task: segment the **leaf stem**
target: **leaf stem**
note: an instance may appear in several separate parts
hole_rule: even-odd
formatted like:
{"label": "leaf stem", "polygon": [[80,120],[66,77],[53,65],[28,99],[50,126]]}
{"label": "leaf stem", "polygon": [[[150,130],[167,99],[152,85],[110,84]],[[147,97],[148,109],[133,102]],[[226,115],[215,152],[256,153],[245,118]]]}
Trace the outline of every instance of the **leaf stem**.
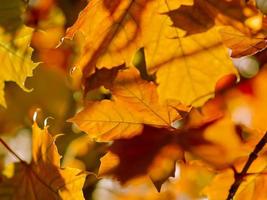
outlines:
{"label": "leaf stem", "polygon": [[233,200],[233,198],[243,180],[244,176],[246,176],[249,168],[254,161],[258,156],[258,154],[262,149],[267,142],[267,131],[265,134],[258,143],[255,147],[254,149],[250,154],[248,159],[241,172],[239,173],[235,172],[235,180],[233,184],[231,185],[228,196],[226,200]]}
{"label": "leaf stem", "polygon": [[13,155],[21,162],[24,163],[25,161],[18,156],[8,145],[1,137],[0,139],[0,143]]}

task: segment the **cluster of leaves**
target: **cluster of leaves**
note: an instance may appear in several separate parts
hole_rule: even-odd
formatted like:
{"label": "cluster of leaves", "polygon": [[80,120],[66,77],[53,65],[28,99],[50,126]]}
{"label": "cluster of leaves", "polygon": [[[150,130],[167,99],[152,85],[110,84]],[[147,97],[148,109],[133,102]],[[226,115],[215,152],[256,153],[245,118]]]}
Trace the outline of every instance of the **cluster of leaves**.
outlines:
{"label": "cluster of leaves", "polygon": [[[2,0],[0,7],[0,50],[3,66],[0,70],[0,103],[2,107],[0,111],[0,142],[3,148],[0,152],[0,199],[45,199],[77,200],[82,199],[198,199],[205,197],[211,200],[229,200],[234,198],[238,200],[267,199],[266,174],[267,161],[265,144],[267,140],[266,127],[267,96],[266,41],[267,19],[264,14],[266,9],[263,1],[225,0],[83,0],[76,1],[66,0],[39,0],[33,1],[11,0]],[[53,117],[52,125],[48,128],[48,116]],[[61,137],[53,136],[49,133],[65,133]],[[57,149],[64,155],[62,161]],[[23,91],[11,82],[16,83]]]}

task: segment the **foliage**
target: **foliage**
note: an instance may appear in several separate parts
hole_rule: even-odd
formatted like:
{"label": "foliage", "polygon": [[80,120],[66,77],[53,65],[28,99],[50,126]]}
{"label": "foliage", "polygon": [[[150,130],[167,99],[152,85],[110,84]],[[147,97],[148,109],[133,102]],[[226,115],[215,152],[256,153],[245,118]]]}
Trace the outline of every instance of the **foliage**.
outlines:
{"label": "foliage", "polygon": [[54,200],[109,199],[157,199],[262,200],[267,199],[266,175],[267,157],[265,144],[267,140],[266,129],[267,95],[266,40],[267,22],[265,1],[251,0],[85,0],[74,1],[70,0],[2,0],[0,7],[0,54],[2,66],[0,72],[0,199]]}

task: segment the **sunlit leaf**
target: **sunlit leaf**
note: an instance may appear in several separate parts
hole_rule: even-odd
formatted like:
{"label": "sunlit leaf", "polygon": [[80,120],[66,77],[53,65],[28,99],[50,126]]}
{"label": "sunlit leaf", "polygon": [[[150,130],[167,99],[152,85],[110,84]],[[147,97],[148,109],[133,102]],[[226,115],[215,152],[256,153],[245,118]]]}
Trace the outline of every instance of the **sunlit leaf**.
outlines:
{"label": "sunlit leaf", "polygon": [[231,56],[234,57],[240,57],[244,56],[253,55],[257,53],[258,52],[262,51],[267,47],[267,43],[265,38],[261,35],[255,37],[251,37],[248,35],[246,35],[237,30],[230,27],[226,27],[221,29],[221,34],[225,45],[231,49]]}
{"label": "sunlit leaf", "polygon": [[29,46],[31,41],[32,29],[24,26],[16,33],[14,37],[8,34],[5,34],[4,30],[0,30],[0,55],[2,66],[0,70],[0,104],[4,106],[6,105],[4,97],[4,89],[5,81],[12,81],[16,82],[19,86],[25,90],[27,90],[24,85],[25,81],[27,77],[32,76],[32,70],[38,65],[31,60],[32,50]]}
{"label": "sunlit leaf", "polygon": [[143,21],[146,20],[144,13],[151,12],[149,5],[154,2],[150,0],[147,1],[143,0],[133,1],[129,0],[123,1],[117,0],[113,1],[99,0],[101,1],[95,0],[89,2],[87,6],[81,13],[75,24],[67,30],[66,38],[73,38],[77,32],[81,32],[85,38],[85,43],[82,51],[82,55],[74,66],[76,66],[86,71],[86,76],[93,72],[95,68],[108,67],[114,67],[125,63],[130,64],[134,54],[142,45],[142,30]]}
{"label": "sunlit leaf", "polygon": [[[118,71],[120,68],[115,68],[108,72],[104,69],[97,72],[100,73],[93,76],[88,83],[88,87],[94,88],[102,84],[110,90],[112,95],[112,100],[104,100],[97,102],[88,102],[85,108],[74,117],[71,121],[76,123],[80,129],[88,133],[92,138],[96,138],[100,140],[111,140],[117,138],[124,138],[131,137],[140,133],[144,124],[160,127],[171,127],[171,123],[175,120],[181,119],[179,113],[179,109],[186,111],[187,108],[183,106],[179,103],[170,101],[162,104],[158,101],[158,96],[156,90],[156,85],[152,82],[142,80],[137,70],[133,68]],[[108,80],[105,75],[106,73],[112,75]],[[100,76],[103,71],[103,78],[96,78]]]}
{"label": "sunlit leaf", "polygon": [[[220,36],[216,27],[202,33],[184,37],[184,32],[180,29],[174,26],[174,24],[168,16],[163,14],[147,16],[148,20],[144,43],[145,44],[144,48],[147,61],[147,66],[150,72],[156,72],[157,78],[157,82],[159,83],[158,90],[159,96],[161,100],[172,99],[176,99],[186,104],[192,104],[195,106],[200,106],[213,95],[206,95],[213,92],[218,79],[227,74],[235,72],[231,61],[225,48],[222,43]],[[171,9],[166,2],[155,8],[159,12],[170,12],[172,8]],[[179,8],[178,10],[172,12],[179,12]]]}

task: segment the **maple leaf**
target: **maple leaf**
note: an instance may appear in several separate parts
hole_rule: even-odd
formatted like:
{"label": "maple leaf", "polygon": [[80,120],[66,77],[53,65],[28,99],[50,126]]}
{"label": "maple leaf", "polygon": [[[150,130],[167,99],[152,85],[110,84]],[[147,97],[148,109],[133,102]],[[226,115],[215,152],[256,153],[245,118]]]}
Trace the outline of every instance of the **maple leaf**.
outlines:
{"label": "maple leaf", "polygon": [[81,32],[85,38],[85,44],[83,48],[82,54],[78,61],[75,65],[87,72],[85,76],[89,75],[93,72],[95,67],[99,68],[104,67],[114,67],[125,63],[130,64],[133,55],[142,45],[141,40],[142,24],[145,19],[144,13],[149,11],[148,5],[154,1],[148,0],[132,0],[122,1],[118,0],[112,1],[101,0],[101,1],[95,0],[89,2],[86,8],[81,13],[78,19],[72,27],[67,30],[65,38],[73,38],[77,32]]}
{"label": "maple leaf", "polygon": [[233,58],[247,56],[256,54],[257,53],[264,50],[267,46],[267,42],[265,38],[266,37],[261,34],[257,36],[253,36],[247,35],[231,27],[223,27],[220,32],[222,36],[224,44],[231,49],[231,57],[235,57]]}
{"label": "maple leaf", "polygon": [[32,147],[32,160],[30,164],[28,164],[22,160],[15,165],[15,170],[14,175],[10,178],[3,176],[1,177],[0,188],[1,199],[7,199],[22,200],[20,199],[35,200],[40,199],[44,200],[63,199],[70,200],[83,199],[82,189],[86,175],[77,169],[71,168],[60,168],[60,156],[57,151],[57,148],[55,144],[55,139],[48,133],[47,126],[42,131],[35,122],[33,126]]}
{"label": "maple leaf", "polygon": [[35,63],[31,60],[32,50],[29,46],[31,40],[31,36],[33,31],[32,29],[24,26],[16,32],[15,35],[6,34],[1,28],[0,33],[0,56],[2,64],[0,71],[0,105],[6,106],[4,95],[4,89],[5,81],[13,81],[17,83],[21,88],[27,91],[24,85],[25,81],[27,77],[32,76],[32,71],[39,63]]}
{"label": "maple leaf", "polygon": [[[158,1],[148,0],[128,0],[124,1],[118,0],[111,1],[103,0],[94,0],[89,2],[85,9],[80,14],[76,22],[68,29],[64,38],[72,39],[80,33],[83,35],[84,39],[82,46],[81,54],[74,66],[83,70],[86,77],[92,74],[96,68],[106,67],[110,68],[121,65],[125,63],[129,66],[136,51],[142,47],[143,47],[144,31],[148,22],[147,16],[154,14],[160,14],[154,10],[155,5],[163,2],[163,0]],[[168,0],[167,2],[175,8],[192,0],[186,0],[178,1]]]}
{"label": "maple leaf", "polygon": [[[111,91],[112,96],[112,100],[105,100],[94,102],[93,101],[87,102],[85,108],[69,121],[76,123],[80,129],[88,133],[93,138],[95,138],[101,141],[108,141],[114,139],[131,137],[140,133],[144,124],[160,127],[172,127],[171,123],[175,120],[181,119],[181,117],[177,111],[178,110],[182,110],[186,111],[190,109],[183,106],[178,102],[172,101],[164,103],[159,103],[156,89],[156,85],[152,82],[142,80],[139,73],[135,68],[131,68],[120,71],[121,67],[118,67],[110,70],[104,69],[99,70],[93,76],[88,79],[88,85],[86,90],[94,89],[102,85]],[[110,76],[108,80],[106,75]]]}
{"label": "maple leaf", "polygon": [[[185,151],[190,152],[202,158],[202,152],[198,152],[199,148],[206,147],[211,147],[214,151],[216,148],[212,143],[212,142],[206,139],[204,135],[205,130],[209,125],[214,123],[221,117],[221,113],[214,114],[216,110],[213,110],[213,114],[208,117],[205,113],[200,121],[194,121],[190,120],[185,124],[183,128],[174,130],[175,129],[158,128],[145,125],[141,134],[131,138],[115,140],[108,152],[101,160],[101,165],[99,171],[99,177],[110,175],[118,179],[121,183],[125,183],[135,177],[143,175],[148,175],[158,190],[160,190],[161,186],[170,176],[174,176],[175,164],[178,160],[185,161],[184,154]],[[133,165],[128,165],[130,161]],[[134,148],[138,146],[138,149]]]}
{"label": "maple leaf", "polygon": [[4,95],[4,81],[14,81],[22,88],[26,91],[27,90],[24,86],[24,82],[27,77],[32,75],[32,70],[38,65],[31,61],[32,49],[28,46],[30,46],[31,38],[33,30],[27,27],[23,24],[23,13],[26,8],[26,3],[21,0],[7,1],[9,0],[2,0],[0,7],[0,43],[0,56],[2,59],[2,67],[0,71],[0,103],[2,106],[6,106]]}
{"label": "maple leaf", "polygon": [[[99,171],[99,176],[108,175],[114,175],[117,179],[123,183],[134,177],[146,174],[150,175],[154,183],[159,191],[162,184],[169,176],[173,176],[175,167],[176,160],[180,160],[183,158],[183,154],[180,148],[175,142],[175,137],[169,132],[165,129],[161,129],[145,126],[141,135],[136,136],[130,139],[120,139],[115,141],[112,145],[108,152],[101,160],[101,165]],[[129,167],[129,162],[133,163]],[[138,149],[135,148],[138,146]]]}
{"label": "maple leaf", "polygon": [[[163,3],[154,9],[162,13],[149,16],[147,16],[149,22],[146,31],[150,32],[144,35],[144,49],[147,60],[147,66],[150,73],[156,72],[157,80],[159,84],[158,88],[158,92],[160,100],[172,99],[176,99],[185,104],[191,104],[194,106],[200,106],[213,95],[206,95],[213,92],[215,88],[215,85],[219,78],[227,74],[235,73],[235,70],[225,48],[222,43],[221,38],[217,30],[217,27],[212,28],[205,32],[184,37],[184,31],[174,26],[169,16],[163,14],[171,11],[175,12],[167,3]],[[194,101],[200,97],[204,97],[196,101]],[[179,12],[179,8],[175,11]]]}

